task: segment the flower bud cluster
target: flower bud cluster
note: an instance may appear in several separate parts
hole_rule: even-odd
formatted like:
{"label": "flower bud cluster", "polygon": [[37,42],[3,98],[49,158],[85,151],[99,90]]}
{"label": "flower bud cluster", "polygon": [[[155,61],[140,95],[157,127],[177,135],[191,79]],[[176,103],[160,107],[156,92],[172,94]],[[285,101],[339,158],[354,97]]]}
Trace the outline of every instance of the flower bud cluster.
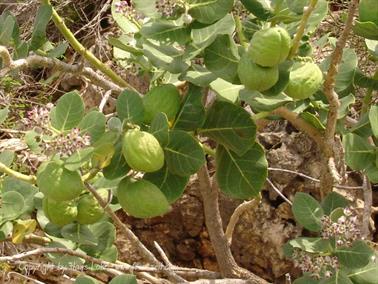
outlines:
{"label": "flower bud cluster", "polygon": [[62,133],[58,135],[55,139],[45,144],[45,149],[48,150],[52,149],[56,153],[60,154],[62,156],[69,156],[78,150],[79,150],[90,145],[90,136],[86,134],[82,134],[79,128],[73,128],[70,132],[66,133]]}
{"label": "flower bud cluster", "polygon": [[362,238],[361,237],[360,225],[357,217],[357,213],[355,209],[348,207],[344,209],[344,215],[338,218],[337,222],[332,221],[329,216],[324,216],[322,219],[322,229],[321,234],[322,238],[326,239],[335,238],[337,246],[351,246],[355,240]]}
{"label": "flower bud cluster", "polygon": [[116,2],[115,5],[116,13],[118,13],[122,14],[127,17],[137,18],[137,13],[135,9],[132,5],[129,5],[127,1],[119,1],[121,2]]}
{"label": "flower bud cluster", "polygon": [[53,108],[53,104],[49,103],[44,107],[34,107],[29,111],[26,114],[26,118],[23,119],[23,123],[28,127],[36,127],[44,129],[48,127],[49,123],[49,118],[50,112]]}
{"label": "flower bud cluster", "polygon": [[180,0],[156,0],[155,5],[156,8],[160,14],[164,17],[170,17],[174,15],[177,10],[179,10],[184,9],[184,5],[185,5],[184,1]]}
{"label": "flower bud cluster", "polygon": [[233,11],[234,14],[240,17],[241,21],[242,21],[246,20],[250,13],[249,12],[240,1],[237,1],[234,6]]}
{"label": "flower bud cluster", "polygon": [[337,257],[328,255],[324,256],[312,253],[307,252],[300,249],[295,249],[292,256],[294,263],[294,265],[302,270],[302,272],[307,272],[311,274],[311,276],[318,279],[323,278],[328,278],[332,276],[335,270],[339,267],[339,263]]}

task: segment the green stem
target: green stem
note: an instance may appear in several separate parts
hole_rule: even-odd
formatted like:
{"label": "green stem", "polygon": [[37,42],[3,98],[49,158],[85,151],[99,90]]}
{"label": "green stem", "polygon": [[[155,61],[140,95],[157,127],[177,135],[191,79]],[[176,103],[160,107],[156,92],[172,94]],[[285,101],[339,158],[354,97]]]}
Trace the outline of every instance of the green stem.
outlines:
{"label": "green stem", "polygon": [[236,32],[239,39],[241,45],[246,48],[248,47],[248,42],[244,34],[242,24],[240,19],[239,16],[234,14],[233,17],[235,22]]}
{"label": "green stem", "polygon": [[299,26],[295,36],[293,40],[293,43],[288,59],[292,59],[296,54],[300,45],[300,42],[302,38],[305,31],[306,26],[311,15],[311,14],[315,8],[318,1],[319,0],[311,0],[310,4],[304,12]]}
{"label": "green stem", "polygon": [[83,182],[87,182],[92,179],[96,176],[99,171],[100,173],[100,169],[96,168],[93,168],[89,170],[89,172],[82,176],[82,180]]}
{"label": "green stem", "polygon": [[[372,103],[373,97],[373,89],[369,87],[363,99],[362,104],[361,114],[363,114],[369,111],[369,108]],[[375,74],[374,73],[373,79],[378,80],[378,69],[377,67]]]}
{"label": "green stem", "polygon": [[18,179],[24,181],[28,183],[35,184],[36,182],[36,177],[32,175],[27,175],[23,174],[11,169],[4,164],[0,162],[0,172],[2,172],[8,175]]}
{"label": "green stem", "polygon": [[200,143],[200,144],[203,149],[205,153],[213,157],[217,156],[216,155],[216,150],[213,149],[207,145],[202,143]]}
{"label": "green stem", "polygon": [[[102,62],[92,53],[88,50],[78,41],[74,35],[68,28],[65,24],[63,20],[59,15],[53,7],[52,10],[52,19],[58,29],[65,38],[70,44],[74,50],[84,57],[91,65],[99,70],[109,77],[112,81],[122,87],[130,89],[136,91],[132,86],[123,79],[111,69]],[[50,0],[40,0],[44,4],[51,5]]]}

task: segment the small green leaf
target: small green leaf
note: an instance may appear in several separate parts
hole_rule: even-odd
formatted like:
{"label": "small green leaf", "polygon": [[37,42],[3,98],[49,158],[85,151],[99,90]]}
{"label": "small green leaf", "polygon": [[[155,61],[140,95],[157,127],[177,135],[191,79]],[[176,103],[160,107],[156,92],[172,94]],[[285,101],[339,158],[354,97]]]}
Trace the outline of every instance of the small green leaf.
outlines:
{"label": "small green leaf", "polygon": [[102,253],[109,248],[111,248],[115,240],[116,233],[115,232],[115,228],[113,224],[109,222],[105,221],[103,222],[98,222],[88,227],[98,241],[99,242],[95,245],[82,245],[81,248],[83,250],[90,255],[94,257],[97,257]]}
{"label": "small green leaf", "polygon": [[115,146],[115,151],[109,165],[103,169],[103,173],[105,178],[111,180],[112,180],[125,176],[130,170],[130,168],[125,159],[122,153],[122,143],[120,140]]}
{"label": "small green leaf", "polygon": [[264,0],[241,0],[241,1],[247,10],[249,11],[258,18],[264,20],[266,20],[273,15],[273,12],[270,6],[270,1]]}
{"label": "small green leaf", "polygon": [[189,180],[189,176],[185,177],[174,175],[169,172],[168,167],[163,167],[162,169],[156,172],[144,174],[144,178],[154,184],[163,192],[167,199],[170,204],[174,203],[177,199],[181,197],[184,191]]}
{"label": "small green leaf", "polygon": [[293,283],[294,284],[319,284],[321,283],[320,280],[318,280],[306,275],[296,279]]}
{"label": "small green leaf", "polygon": [[373,133],[376,138],[378,138],[378,105],[372,105],[369,112],[369,117],[370,123],[372,130]]}
{"label": "small green leaf", "polygon": [[0,44],[3,45],[9,45],[10,41],[11,41],[13,32],[17,24],[16,25],[16,21],[13,15],[8,15],[5,20],[0,30]]}
{"label": "small green leaf", "polygon": [[119,119],[124,120],[128,122],[135,123],[137,124],[143,122],[144,116],[144,108],[142,99],[136,92],[125,90],[119,96],[116,103],[116,109]]}
{"label": "small green leaf", "polygon": [[332,247],[330,241],[331,240],[326,239],[310,237],[300,237],[295,239],[288,242],[293,248],[298,248],[304,251],[311,253],[328,253],[332,252]]}
{"label": "small green leaf", "polygon": [[[368,88],[374,90],[378,90],[378,78],[372,78],[367,76],[361,71],[357,69],[354,78],[354,83],[359,86],[363,88]],[[376,41],[377,43],[377,54],[378,52],[378,41]]]}
{"label": "small green leaf", "polygon": [[154,135],[157,140],[159,141],[160,145],[165,146],[167,145],[169,138],[169,124],[167,116],[165,113],[158,113],[153,119],[151,123],[150,131],[149,132]]}
{"label": "small green leaf", "polygon": [[92,156],[94,151],[94,147],[87,147],[89,148],[85,148],[78,150],[71,155],[65,162],[65,163],[64,167],[69,170],[71,171],[75,171],[80,169],[84,164],[90,160]]}
{"label": "small green leaf", "polygon": [[344,117],[348,114],[349,110],[349,107],[355,103],[355,98],[353,94],[348,94],[350,95],[345,96],[339,99],[341,104],[338,110],[338,119],[340,119]]}
{"label": "small green leaf", "polygon": [[46,28],[50,20],[52,13],[52,9],[51,5],[47,4],[43,4],[38,9],[35,21],[30,44],[30,50],[34,51],[40,48],[46,41]]}
{"label": "small green leaf", "polygon": [[260,192],[267,177],[267,170],[268,164],[262,146],[255,142],[251,148],[241,156],[237,155],[223,146],[219,145],[216,154],[216,178],[221,191],[233,198],[246,199],[256,197]]}
{"label": "small green leaf", "polygon": [[203,95],[201,88],[200,88],[191,84],[190,83],[188,92],[185,98],[180,110],[177,115],[173,127],[173,129],[189,131],[193,131],[199,128],[203,125],[205,118],[205,109],[202,103]]}
{"label": "small green leaf", "polygon": [[194,18],[200,22],[205,24],[209,24],[214,22],[220,19],[226,15],[232,8],[234,4],[234,0],[211,0],[213,1],[205,0],[189,0],[189,14]]}
{"label": "small green leaf", "polygon": [[117,276],[110,281],[109,284],[137,284],[136,276],[134,275],[128,274],[125,274]]}
{"label": "small green leaf", "polygon": [[156,1],[154,0],[133,0],[133,4],[135,5],[135,9],[147,17],[152,18],[158,17],[159,15],[159,14],[156,8]]}
{"label": "small green leaf", "polygon": [[9,167],[11,166],[14,160],[15,156],[15,155],[14,151],[8,150],[3,150],[0,154],[0,162],[6,166]]}
{"label": "small green leaf", "polygon": [[13,220],[15,219],[24,213],[25,209],[25,201],[23,196],[19,193],[15,191],[9,191],[2,194],[2,202],[0,210],[0,216],[3,220],[1,221],[8,220]]}
{"label": "small green leaf", "polygon": [[336,250],[335,254],[338,258],[339,262],[347,267],[352,268],[360,268],[366,266],[369,262],[371,258],[374,254],[374,252],[365,242],[361,240],[356,240],[351,247],[347,247],[339,248]]}
{"label": "small green leaf", "polygon": [[289,102],[291,102],[294,100],[290,97],[289,97],[282,93],[278,95],[270,97],[271,96],[265,96],[262,94],[256,91],[251,91],[244,89],[240,91],[240,99],[244,101],[250,105],[255,112],[258,112],[271,111]]}
{"label": "small green leaf", "polygon": [[4,123],[3,122],[7,119],[9,113],[9,109],[10,108],[6,107],[2,109],[0,109],[0,125]]}
{"label": "small green leaf", "polygon": [[216,101],[209,110],[206,117],[206,120],[203,126],[199,131],[201,134],[209,137],[238,154],[238,155],[242,155],[248,151],[255,142],[256,130],[256,126],[248,112],[241,107],[228,102]]}
{"label": "small green leaf", "polygon": [[84,225],[76,224],[68,224],[61,229],[61,233],[64,238],[68,240],[70,240],[76,243],[84,245],[97,245],[98,241],[93,233],[89,230],[88,226]]}
{"label": "small green leaf", "polygon": [[174,130],[169,133],[169,141],[168,145],[164,148],[165,158],[169,171],[173,174],[185,177],[196,173],[205,162],[205,156],[203,150],[198,141],[185,131],[178,130]]}
{"label": "small green leaf", "polygon": [[185,74],[182,79],[183,80],[187,81],[197,86],[202,87],[206,87],[213,81],[217,78],[217,76],[204,67],[200,65],[192,64],[191,69],[187,70]]}
{"label": "small green leaf", "polygon": [[210,87],[215,91],[220,99],[223,100],[230,101],[228,102],[234,103],[238,100],[239,96],[239,92],[245,87],[242,85],[235,85],[224,80],[220,78],[217,79],[210,83]]}
{"label": "small green leaf", "polygon": [[344,207],[348,206],[349,202],[345,197],[341,195],[336,192],[331,192],[323,199],[321,204],[324,211],[324,214],[329,215],[334,209],[339,208],[346,208]]}
{"label": "small green leaf", "polygon": [[370,145],[367,139],[361,137],[353,133],[349,133],[343,136],[343,144],[345,151],[345,160],[346,164],[354,170],[362,170],[366,168],[369,164],[375,162],[374,147]]}
{"label": "small green leaf", "polygon": [[118,12],[116,8],[117,3],[119,3],[123,1],[124,0],[114,0],[112,1],[111,10],[112,16],[115,21],[125,34],[134,33],[138,31],[138,27],[129,20],[128,17],[121,12]]}
{"label": "small green leaf", "polygon": [[262,92],[264,95],[269,96],[276,96],[282,93],[288,85],[290,77],[290,73],[291,67],[293,63],[290,61],[286,61],[284,62],[278,66],[279,68],[279,79],[277,83],[274,86],[267,90]]}
{"label": "small green leaf", "polygon": [[326,128],[319,119],[318,117],[313,114],[309,112],[301,112],[299,116],[314,127],[320,130],[325,130]]}
{"label": "small green leaf", "polygon": [[81,275],[77,277],[74,283],[77,284],[99,284],[100,282],[96,280],[96,279],[86,275]]}
{"label": "small green leaf", "polygon": [[63,95],[57,102],[56,106],[50,114],[51,125],[56,129],[61,131],[69,130],[77,126],[83,118],[84,114],[84,104],[82,99],[77,91],[73,91]]}
{"label": "small green leaf", "polygon": [[321,219],[324,215],[323,210],[317,200],[314,199],[311,195],[301,192],[297,192],[295,195],[292,208],[293,213],[296,221],[305,228],[311,231],[318,232],[321,230],[322,226]]}
{"label": "small green leaf", "polygon": [[374,40],[378,40],[378,27],[375,23],[371,22],[360,22],[356,20],[357,21],[354,21],[353,31],[358,35],[363,37],[367,39]]}
{"label": "small green leaf", "polygon": [[85,115],[82,120],[79,124],[78,127],[83,134],[89,134],[91,138],[91,142],[93,143],[95,142],[104,134],[105,130],[106,119],[104,114],[98,111],[94,110]]}

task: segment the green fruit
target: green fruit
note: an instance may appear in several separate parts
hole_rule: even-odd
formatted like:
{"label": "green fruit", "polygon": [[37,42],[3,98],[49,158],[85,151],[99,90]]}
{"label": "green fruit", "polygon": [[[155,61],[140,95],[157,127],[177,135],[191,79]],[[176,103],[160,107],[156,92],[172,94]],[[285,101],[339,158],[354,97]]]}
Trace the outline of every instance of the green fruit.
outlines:
{"label": "green fruit", "polygon": [[298,14],[302,14],[304,11],[304,7],[309,5],[309,0],[286,0],[287,5],[290,10]]}
{"label": "green fruit", "polygon": [[59,226],[63,226],[74,222],[76,217],[78,213],[78,210],[74,201],[56,201],[48,198],[44,198],[42,204],[43,210],[46,216],[50,222]]}
{"label": "green fruit", "polygon": [[145,180],[138,180],[131,178],[126,177],[119,184],[117,190],[117,194],[118,200],[124,211],[130,215],[139,218],[149,218],[163,215],[169,211],[170,207],[165,195],[161,192],[157,186],[150,182]]}
{"label": "green fruit", "polygon": [[180,106],[180,95],[176,87],[171,84],[163,85],[154,88],[149,91],[143,98],[145,113],[144,119],[147,124],[152,121],[156,114],[162,112],[166,114],[169,121],[173,120],[179,110]]}
{"label": "green fruit", "polygon": [[291,44],[291,40],[290,36],[286,30],[280,27],[274,27],[255,32],[251,40],[249,50],[248,48],[248,53],[250,57],[255,63],[265,67],[271,67],[279,64],[286,60],[289,53]]}
{"label": "green fruit", "polygon": [[239,62],[238,69],[238,73],[240,80],[245,86],[248,89],[252,90],[263,91],[267,90],[276,84],[279,78],[279,71],[277,66],[273,67],[262,67],[252,62],[247,56],[243,56]]}
{"label": "green fruit", "polygon": [[323,76],[321,71],[319,67],[315,63],[305,62],[296,62],[293,66],[290,75],[289,83],[286,88],[285,94],[293,98],[298,100],[305,99],[309,97],[315,93],[321,86],[323,81]]}
{"label": "green fruit", "polygon": [[378,4],[377,0],[360,0],[359,7],[359,20],[362,22],[372,22],[378,25]]}
{"label": "green fruit", "polygon": [[56,201],[66,201],[74,199],[79,196],[84,188],[84,185],[81,179],[81,177],[78,171],[70,171],[66,169],[61,161],[50,161],[42,164],[39,168],[37,172],[37,184],[40,190],[47,198],[52,199]]}
{"label": "green fruit", "polygon": [[164,163],[164,153],[157,139],[151,134],[147,132],[141,131],[136,129],[132,129],[127,131],[124,136],[122,150],[123,154],[128,165],[133,169],[138,171],[149,172],[153,172],[158,170],[163,167]]}
{"label": "green fruit", "polygon": [[[80,198],[78,202],[77,209],[78,211],[76,219],[78,223],[83,224],[92,224],[98,222],[104,215],[104,211],[100,204],[97,201],[95,197],[91,194],[86,194],[81,197]],[[99,194],[103,199],[103,200],[107,200],[108,196],[108,190],[104,189],[101,189],[97,191]]]}

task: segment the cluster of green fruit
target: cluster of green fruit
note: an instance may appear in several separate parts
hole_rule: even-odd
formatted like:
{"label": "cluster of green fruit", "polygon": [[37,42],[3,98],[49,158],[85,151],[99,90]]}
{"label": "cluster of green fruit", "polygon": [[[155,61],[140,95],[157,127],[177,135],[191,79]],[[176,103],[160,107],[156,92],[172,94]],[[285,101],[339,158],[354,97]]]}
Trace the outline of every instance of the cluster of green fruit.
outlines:
{"label": "cluster of green fruit", "polygon": [[[137,179],[126,177],[119,184],[117,190],[117,198],[122,208],[130,215],[140,218],[146,218],[161,215],[165,213],[169,210],[169,204],[164,195],[156,185],[144,179]],[[164,152],[158,140],[150,133],[135,128],[126,131],[123,138],[122,145],[122,152],[125,159],[130,168],[136,171],[146,173],[155,172],[161,169],[164,165]],[[166,84],[153,88],[143,97],[144,113],[144,123],[150,123],[158,113],[165,113],[169,121],[175,120],[174,119],[180,107],[180,95],[176,87],[170,84]],[[134,202],[138,199],[138,203]]]}
{"label": "cluster of green fruit", "polygon": [[[103,209],[94,197],[88,193],[83,193],[85,189],[80,175],[78,171],[71,171],[65,168],[63,161],[57,160],[54,160],[43,163],[39,168],[37,174],[37,184],[40,190],[44,194],[43,205],[43,211],[50,222],[59,226],[63,226],[75,222],[82,224],[92,224],[97,222],[103,217],[104,213]],[[101,188],[98,192],[105,201],[108,196],[108,191]]]}
{"label": "cluster of green fruit", "polygon": [[[272,27],[255,32],[250,42],[248,50],[242,57],[239,63],[238,69],[238,73],[240,80],[244,85],[248,89],[261,92],[268,90],[274,86],[279,80],[279,65],[287,60],[291,47],[291,38],[287,31],[281,27]],[[323,76],[321,71],[315,63],[309,62],[296,61],[293,65],[290,74],[290,78],[285,90],[285,94],[295,99],[304,99],[309,97],[315,93],[320,87],[323,80]]]}

